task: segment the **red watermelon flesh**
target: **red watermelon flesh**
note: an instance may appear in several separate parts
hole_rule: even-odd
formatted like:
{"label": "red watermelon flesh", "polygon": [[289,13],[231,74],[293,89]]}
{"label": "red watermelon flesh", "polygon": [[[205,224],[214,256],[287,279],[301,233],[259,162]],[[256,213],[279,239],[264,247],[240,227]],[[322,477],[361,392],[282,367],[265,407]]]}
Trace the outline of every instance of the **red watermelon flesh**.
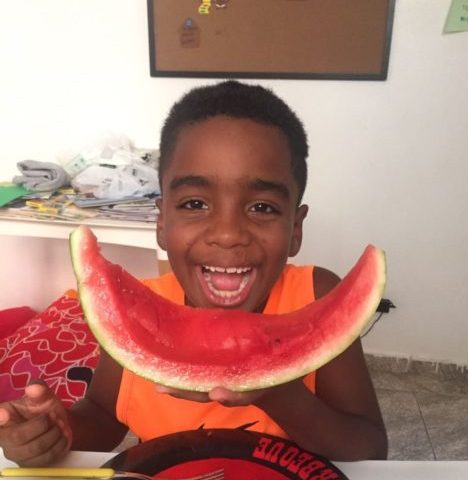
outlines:
{"label": "red watermelon flesh", "polygon": [[270,315],[234,310],[196,308],[178,305],[159,296],[119,266],[111,263],[102,256],[95,236],[89,228],[82,226],[72,232],[70,238],[71,254],[81,302],[87,320],[100,345],[122,366],[144,377],[166,386],[195,391],[208,391],[218,385],[237,391],[245,391],[268,387],[295,379],[317,369],[345,350],[360,334],[374,314],[382,296],[385,283],[385,256],[382,250],[370,245],[344,279],[326,296],[292,313],[279,315]]}

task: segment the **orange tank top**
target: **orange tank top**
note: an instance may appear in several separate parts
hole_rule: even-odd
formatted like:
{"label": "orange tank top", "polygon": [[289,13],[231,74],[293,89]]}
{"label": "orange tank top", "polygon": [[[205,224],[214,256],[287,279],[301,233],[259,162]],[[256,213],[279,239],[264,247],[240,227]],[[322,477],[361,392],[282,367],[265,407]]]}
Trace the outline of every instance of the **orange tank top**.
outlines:
{"label": "orange tank top", "polygon": [[[202,403],[179,399],[166,394],[156,393],[153,383],[124,369],[116,406],[116,414],[119,421],[126,425],[143,441],[173,433],[201,428],[237,428],[249,425],[251,430],[287,438],[287,434],[262,410],[255,406],[226,407],[216,402]],[[271,292],[264,313],[285,313],[296,310],[313,301],[314,297],[312,266],[299,267],[287,265]],[[184,304],[184,292],[172,272],[158,278],[142,281],[159,294],[179,304]],[[315,372],[305,377],[304,382],[311,391],[315,391]]]}

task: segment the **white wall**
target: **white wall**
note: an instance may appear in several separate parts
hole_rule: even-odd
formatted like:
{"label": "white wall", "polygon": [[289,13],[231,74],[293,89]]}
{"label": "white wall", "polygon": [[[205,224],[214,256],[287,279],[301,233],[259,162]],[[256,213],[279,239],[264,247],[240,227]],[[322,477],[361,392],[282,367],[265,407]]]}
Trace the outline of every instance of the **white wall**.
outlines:
{"label": "white wall", "polygon": [[[344,275],[368,242],[384,247],[388,256],[389,281],[386,294],[398,307],[383,318],[365,340],[366,351],[468,365],[468,238],[466,184],[468,176],[468,116],[465,110],[468,80],[468,33],[444,35],[442,31],[450,0],[397,0],[388,80],[384,82],[339,81],[257,81],[273,88],[295,108],[307,126],[311,144],[310,181],[305,200],[311,207],[300,261],[323,264]],[[149,77],[146,0],[0,0],[0,156],[0,178],[9,179],[17,173],[16,162],[28,158],[54,162],[60,150],[83,147],[90,139],[108,131],[126,133],[139,147],[156,147],[161,123],[172,102],[191,86],[209,82],[205,79],[158,79]],[[51,279],[68,261],[66,249],[49,240],[46,254],[59,257],[53,261],[44,256],[45,243],[7,237],[0,239],[2,290],[7,286],[13,293],[2,298],[17,302],[29,290],[45,289],[43,279]],[[127,248],[113,252],[120,262],[135,272],[135,257]],[[150,251],[139,251],[144,258],[137,263],[153,268]]]}
{"label": "white wall", "polygon": [[[39,312],[70,288],[76,288],[76,281],[73,273],[68,246],[68,240],[32,238],[13,236],[0,237],[1,258],[0,283],[0,309],[24,305],[29,305]],[[102,253],[111,261],[123,265],[136,276],[142,278],[155,277],[158,273],[157,256],[155,251],[150,249],[126,247],[108,244],[101,244]]]}

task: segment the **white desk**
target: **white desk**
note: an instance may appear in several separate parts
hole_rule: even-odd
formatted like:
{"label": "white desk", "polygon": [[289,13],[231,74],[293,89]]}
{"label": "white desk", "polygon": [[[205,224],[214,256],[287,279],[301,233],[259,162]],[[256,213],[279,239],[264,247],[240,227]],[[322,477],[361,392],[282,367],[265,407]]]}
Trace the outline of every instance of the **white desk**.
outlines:
{"label": "white desk", "polygon": [[[129,270],[141,277],[148,277],[157,274],[161,275],[170,270],[166,252],[158,247],[156,237],[156,228],[154,223],[134,222],[122,222],[114,220],[98,219],[93,218],[78,222],[74,221],[48,220],[15,217],[12,213],[5,209],[0,209],[0,239],[7,248],[3,248],[2,265],[0,276],[3,287],[0,293],[0,310],[26,304],[40,311],[61,295],[65,289],[77,284],[72,271],[68,250],[68,239],[72,230],[80,224],[90,225],[101,244],[109,246],[124,247],[138,247],[139,251],[135,252],[135,261],[132,265],[132,252],[127,252],[122,258],[137,270]],[[49,251],[49,239],[53,239],[57,249]],[[26,251],[21,251],[15,247],[16,239],[22,239],[18,243]],[[142,259],[151,257],[146,265]],[[43,278],[49,278],[46,283]],[[36,241],[30,243],[30,239]]]}
{"label": "white desk", "polygon": [[41,238],[68,239],[70,232],[80,224],[87,225],[91,227],[100,242],[126,246],[131,246],[156,250],[159,261],[166,261],[167,257],[166,253],[158,247],[156,240],[155,224],[140,222],[121,222],[113,220],[97,219],[88,219],[81,222],[77,222],[57,220],[38,220],[34,219],[9,216],[7,211],[0,211],[0,235],[23,236]]}
{"label": "white desk", "polygon": [[[468,480],[468,461],[363,461],[361,462],[336,462],[336,465],[352,480]],[[66,458],[54,466],[81,467],[96,467],[100,466],[116,454],[111,453],[91,452],[70,452]],[[3,457],[0,449],[0,469],[14,465]]]}

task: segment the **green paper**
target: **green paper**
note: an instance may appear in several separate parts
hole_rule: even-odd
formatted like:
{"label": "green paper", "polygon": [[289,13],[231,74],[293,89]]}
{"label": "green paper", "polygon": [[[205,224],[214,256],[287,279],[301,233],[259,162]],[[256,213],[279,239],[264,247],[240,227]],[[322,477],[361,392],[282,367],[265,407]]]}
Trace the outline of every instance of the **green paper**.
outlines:
{"label": "green paper", "polygon": [[468,0],[452,0],[444,28],[444,33],[468,31]]}
{"label": "green paper", "polygon": [[0,208],[3,207],[13,200],[20,198],[30,193],[27,189],[19,185],[11,184],[7,184],[3,185],[0,185]]}

